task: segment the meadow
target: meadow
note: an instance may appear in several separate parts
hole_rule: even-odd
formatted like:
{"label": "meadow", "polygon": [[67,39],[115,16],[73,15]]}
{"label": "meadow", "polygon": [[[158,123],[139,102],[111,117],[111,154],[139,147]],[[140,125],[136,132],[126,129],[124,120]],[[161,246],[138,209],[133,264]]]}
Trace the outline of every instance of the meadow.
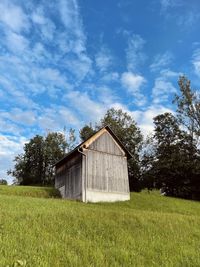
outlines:
{"label": "meadow", "polygon": [[0,266],[27,266],[33,267],[82,266],[168,266],[184,267],[189,266],[200,266],[200,202],[165,197],[156,192],[131,193],[131,200],[126,202],[89,204],[79,202],[59,199],[56,191],[52,188],[0,186]]}

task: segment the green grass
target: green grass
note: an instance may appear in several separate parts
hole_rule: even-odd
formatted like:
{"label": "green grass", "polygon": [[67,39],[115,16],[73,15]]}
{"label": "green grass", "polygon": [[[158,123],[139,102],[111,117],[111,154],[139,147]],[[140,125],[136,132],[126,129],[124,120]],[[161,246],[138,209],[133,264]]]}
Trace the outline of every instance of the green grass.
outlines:
{"label": "green grass", "polygon": [[[150,193],[144,192],[131,194],[131,201],[127,202],[90,204],[86,204],[79,202],[56,199],[48,199],[18,196],[9,193],[10,187],[6,189],[8,194],[0,186],[0,266],[28,266],[32,267],[83,266],[162,266],[174,266],[178,267],[195,266],[200,266],[200,203],[196,202],[164,197],[155,192]],[[14,191],[21,190],[19,186]],[[26,189],[32,191],[31,187]]]}
{"label": "green grass", "polygon": [[22,196],[26,197],[26,196],[30,197],[45,198],[59,198],[60,196],[59,191],[54,188],[50,187],[45,187],[27,186],[6,186],[0,185],[0,195],[11,195]]}

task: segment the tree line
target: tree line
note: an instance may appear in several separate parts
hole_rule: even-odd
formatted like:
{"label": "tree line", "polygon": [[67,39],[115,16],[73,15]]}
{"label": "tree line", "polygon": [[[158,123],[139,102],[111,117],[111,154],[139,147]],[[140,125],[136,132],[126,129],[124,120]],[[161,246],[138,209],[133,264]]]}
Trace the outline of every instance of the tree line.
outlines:
{"label": "tree line", "polygon": [[[200,131],[200,96],[198,91],[191,88],[190,82],[185,76],[181,76],[178,81],[179,89],[179,94],[175,95],[173,103],[176,105],[176,110],[173,114],[169,113],[160,114],[153,119],[154,125],[154,132],[149,137],[144,137],[134,119],[126,112],[112,108],[108,110],[101,120],[93,124],[87,124],[81,129],[79,133],[81,141],[85,141],[97,131],[108,124],[114,132],[133,156],[128,162],[129,182],[131,191],[139,191],[144,188],[153,189],[161,189],[166,195],[191,199],[196,199],[200,200],[200,147],[199,143]],[[24,145],[24,153],[16,156],[14,169],[8,171],[8,174],[14,176],[16,184],[31,185],[50,185],[54,184],[54,164],[77,145],[77,139],[75,135],[75,130],[71,129],[68,133],[65,129],[62,133],[54,132],[50,132],[43,136],[37,135]]]}

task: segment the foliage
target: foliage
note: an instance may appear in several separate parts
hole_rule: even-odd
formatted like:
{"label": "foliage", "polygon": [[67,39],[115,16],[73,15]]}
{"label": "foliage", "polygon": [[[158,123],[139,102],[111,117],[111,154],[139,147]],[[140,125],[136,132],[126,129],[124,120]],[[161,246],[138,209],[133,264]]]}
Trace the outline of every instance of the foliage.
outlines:
{"label": "foliage", "polygon": [[85,125],[80,131],[80,139],[83,141],[87,140],[89,138],[94,134],[95,134],[96,130],[94,128],[93,130],[92,124],[88,125]]}
{"label": "foliage", "polygon": [[192,135],[192,139],[194,138],[194,134],[199,137],[200,135],[200,92],[191,90],[191,82],[185,76],[181,76],[178,82],[180,90],[181,95],[176,95],[174,101],[177,105],[177,112],[178,118],[181,124],[182,124],[189,130],[191,137]]}
{"label": "foliage", "polygon": [[96,132],[99,129],[108,125],[109,126],[131,154],[132,154],[133,158],[129,160],[128,164],[129,174],[129,179],[130,187],[131,191],[140,191],[141,189],[140,177],[139,156],[140,145],[142,140],[142,136],[140,131],[136,123],[132,117],[128,113],[123,111],[120,109],[117,110],[111,107],[106,113],[99,123],[98,121],[93,129],[92,125],[88,125],[84,126],[80,132],[82,134],[81,137],[84,142],[85,138]]}
{"label": "foliage", "polygon": [[0,185],[7,185],[8,183],[6,182],[8,181],[4,179],[0,179]]}
{"label": "foliage", "polygon": [[[65,201],[58,199],[47,199],[0,195],[0,266],[11,266],[18,261],[25,263],[27,267],[46,266],[50,267],[59,266],[148,266],[200,266],[199,244],[200,236],[199,222],[200,218],[200,203],[192,201],[162,197],[157,192],[147,193],[131,193],[131,201],[114,203],[85,204],[73,201]],[[21,188],[16,186],[16,190]]]}
{"label": "foliage", "polygon": [[157,142],[155,147],[154,154],[150,154],[149,159],[148,157],[143,159],[150,163],[150,168],[146,169],[145,178],[153,182],[154,187],[158,188],[162,188],[165,193],[170,196],[175,196],[179,197],[199,199],[200,194],[199,179],[196,177],[200,177],[200,156],[197,148],[194,144],[191,148],[191,135],[187,132],[181,130],[179,120],[170,113],[165,113],[158,116],[154,118],[155,128],[154,140]]}
{"label": "foliage", "polygon": [[143,185],[150,189],[155,188],[162,188],[166,195],[200,200],[200,152],[198,142],[200,131],[200,102],[199,93],[192,90],[191,87],[190,82],[185,76],[181,76],[178,83],[180,90],[180,94],[175,96],[174,103],[177,103],[177,112],[173,115],[169,113],[161,114],[154,118],[155,129],[154,130],[156,134],[147,141],[151,141],[151,148],[143,152],[141,164],[141,168]]}
{"label": "foliage", "polygon": [[13,170],[9,170],[8,173],[9,174],[16,178],[16,183],[23,185],[50,185],[54,184],[54,170],[53,165],[60,159],[65,155],[66,150],[72,149],[75,141],[74,130],[71,129],[69,133],[69,141],[67,142],[65,134],[57,132],[49,132],[46,137],[41,136],[37,135],[30,140],[24,147],[24,153],[16,156],[14,162],[15,160],[15,165]]}

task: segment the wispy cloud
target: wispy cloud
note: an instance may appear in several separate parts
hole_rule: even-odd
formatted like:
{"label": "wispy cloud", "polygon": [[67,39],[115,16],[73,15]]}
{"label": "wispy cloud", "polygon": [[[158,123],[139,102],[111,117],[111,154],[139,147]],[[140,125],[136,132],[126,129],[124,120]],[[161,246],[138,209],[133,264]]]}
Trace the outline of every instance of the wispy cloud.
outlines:
{"label": "wispy cloud", "polygon": [[138,74],[135,74],[131,72],[125,72],[122,74],[121,81],[121,82],[124,88],[126,88],[129,93],[134,97],[133,102],[134,102],[139,106],[140,106],[144,105],[146,101],[144,95],[143,96],[141,92],[141,88],[146,82],[146,81],[144,77]]}
{"label": "wispy cloud", "polygon": [[177,20],[177,24],[185,29],[186,28],[190,28],[198,22],[200,18],[200,15],[198,11],[194,10],[190,10],[184,14],[182,14],[179,16]]}
{"label": "wispy cloud", "polygon": [[2,136],[0,136],[0,167],[1,165],[0,172],[0,177],[5,179],[6,178],[7,178],[9,183],[13,182],[12,181],[12,177],[8,177],[7,172],[8,169],[12,168],[14,164],[13,160],[16,155],[22,152],[23,147],[25,143],[27,140],[24,136],[18,137],[17,137],[6,135]]}
{"label": "wispy cloud", "polygon": [[80,116],[84,114],[85,119],[89,122],[90,121],[95,122],[99,120],[102,116],[106,110],[106,107],[102,104],[94,100],[89,96],[87,92],[82,93],[78,91],[74,91],[65,95],[65,99],[69,101],[79,113],[79,117]]}
{"label": "wispy cloud", "polygon": [[192,57],[192,62],[195,74],[199,77],[200,77],[200,48],[199,48],[195,50]]}
{"label": "wispy cloud", "polygon": [[157,54],[155,57],[153,62],[150,66],[150,70],[153,71],[159,71],[159,70],[164,68],[168,66],[172,61],[173,57],[172,53],[171,53],[168,51],[162,54]]}
{"label": "wispy cloud", "polygon": [[162,17],[164,15],[166,19],[171,21],[174,20],[175,24],[182,28],[179,29],[184,31],[190,29],[196,24],[197,24],[200,18],[199,11],[197,7],[193,1],[173,0],[160,0],[161,13]]}
{"label": "wispy cloud", "polygon": [[141,129],[144,136],[148,136],[147,135],[152,133],[154,129],[153,118],[158,115],[166,112],[170,112],[173,113],[173,110],[165,107],[166,106],[153,104],[154,105],[147,106],[145,110],[141,110],[133,111],[132,114],[136,121],[137,121],[138,125]]}
{"label": "wispy cloud", "polygon": [[145,41],[140,35],[136,34],[128,34],[128,46],[126,50],[127,62],[127,67],[129,71],[137,71],[140,66],[145,62],[146,58],[146,56],[144,52],[143,53],[143,49],[145,42]]}
{"label": "wispy cloud", "polygon": [[15,32],[20,32],[24,30],[26,31],[29,30],[30,26],[29,18],[28,17],[20,6],[16,5],[11,1],[5,0],[1,0],[0,5],[0,22],[5,25],[7,29],[10,29]]}
{"label": "wispy cloud", "polygon": [[95,58],[96,65],[98,69],[102,72],[103,72],[107,71],[109,67],[113,64],[113,58],[111,54],[111,53],[108,48],[104,47],[103,46],[97,54]]}
{"label": "wispy cloud", "polygon": [[174,79],[175,79],[177,83],[178,76],[182,75],[179,73],[166,69],[167,70],[163,70],[160,72],[160,76],[155,79],[154,85],[152,91],[152,95],[153,103],[155,104],[166,103],[170,101],[170,98],[173,98],[174,95],[177,91],[176,87],[174,85]]}
{"label": "wispy cloud", "polygon": [[[22,143],[19,135],[29,137],[37,133],[43,132],[47,129],[55,130],[59,130],[66,126],[78,127],[81,123],[75,112],[71,111],[68,106],[63,97],[64,94],[73,94],[80,85],[81,81],[92,74],[92,60],[87,52],[86,45],[86,38],[79,10],[78,4],[76,0],[57,0],[53,2],[49,1],[24,1],[26,2],[3,0],[0,3],[0,30],[1,34],[0,45],[0,104],[1,108],[0,127],[0,133],[4,136],[9,133],[11,137],[7,137],[6,141],[0,144],[0,151],[3,151],[5,144],[18,144],[22,149]],[[6,160],[10,164],[14,154],[21,150],[12,148],[13,153],[8,153],[6,156],[1,154],[0,161],[5,163]],[[7,164],[1,172],[2,175],[6,173]],[[88,100],[87,104],[93,104],[92,100]],[[94,107],[90,109],[90,113],[93,113]],[[81,99],[86,102],[87,97]],[[89,114],[89,109],[85,114]]]}

